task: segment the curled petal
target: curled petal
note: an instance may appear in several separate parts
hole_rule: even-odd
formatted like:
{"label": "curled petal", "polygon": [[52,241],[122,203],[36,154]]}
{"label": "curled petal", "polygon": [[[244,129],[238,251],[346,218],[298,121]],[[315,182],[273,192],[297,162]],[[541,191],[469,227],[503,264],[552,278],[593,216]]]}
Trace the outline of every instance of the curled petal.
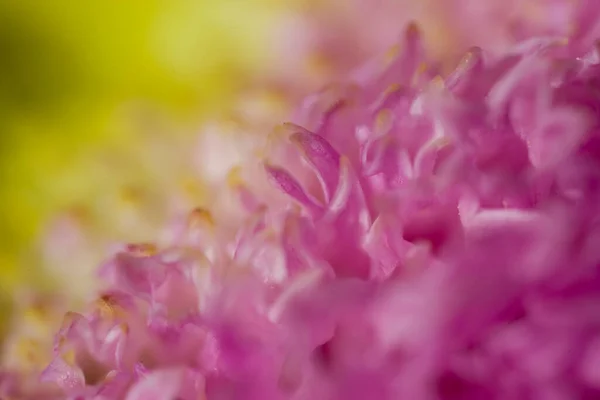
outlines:
{"label": "curled petal", "polygon": [[288,172],[281,168],[265,164],[265,169],[269,178],[274,185],[293,198],[308,209],[312,213],[317,214],[321,211],[321,207],[308,195],[300,185]]}
{"label": "curled petal", "polygon": [[324,190],[326,202],[330,200],[335,191],[337,182],[337,177],[339,174],[339,155],[327,141],[319,135],[300,129],[291,136],[291,140],[298,145],[308,161],[315,170]]}

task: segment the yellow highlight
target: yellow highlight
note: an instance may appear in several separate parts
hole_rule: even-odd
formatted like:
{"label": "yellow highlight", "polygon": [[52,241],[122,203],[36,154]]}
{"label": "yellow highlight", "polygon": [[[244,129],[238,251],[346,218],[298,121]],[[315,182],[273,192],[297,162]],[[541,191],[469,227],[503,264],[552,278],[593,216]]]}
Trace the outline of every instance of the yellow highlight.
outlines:
{"label": "yellow highlight", "polygon": [[242,177],[241,168],[240,166],[236,166],[231,169],[227,175],[227,182],[229,186],[233,188],[237,188],[244,185],[244,181]]}
{"label": "yellow highlight", "polygon": [[65,351],[61,356],[63,360],[67,365],[71,367],[75,367],[77,366],[76,353],[74,349],[70,349],[66,351]]}
{"label": "yellow highlight", "polygon": [[394,117],[392,111],[388,109],[383,109],[376,114],[375,120],[375,124],[374,129],[378,136],[380,134],[386,133],[393,127]]}
{"label": "yellow highlight", "polygon": [[[130,244],[127,246],[127,250],[134,255],[140,257],[149,257],[155,255],[158,251],[158,247],[153,243],[137,243],[135,244]],[[105,301],[108,305],[114,304],[114,300],[107,296],[102,296],[100,301]]]}
{"label": "yellow highlight", "polygon": [[215,224],[214,220],[211,214],[208,210],[198,207],[193,210],[190,214],[188,218],[188,225],[189,229],[193,230],[205,227],[213,228]]}

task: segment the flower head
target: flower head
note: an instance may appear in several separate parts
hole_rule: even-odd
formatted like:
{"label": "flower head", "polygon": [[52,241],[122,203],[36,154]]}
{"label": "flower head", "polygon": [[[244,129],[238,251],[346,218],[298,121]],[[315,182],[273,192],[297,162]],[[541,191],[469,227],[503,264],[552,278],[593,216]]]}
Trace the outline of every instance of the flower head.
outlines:
{"label": "flower head", "polygon": [[[117,128],[129,145],[95,146],[61,179],[44,179],[43,193],[54,193],[54,201],[38,201],[42,196],[35,195],[31,204],[48,206],[48,211],[60,207],[62,211],[43,231],[41,249],[35,248],[23,260],[3,259],[0,251],[0,263],[5,261],[11,266],[0,270],[18,284],[24,280],[62,282],[65,276],[75,276],[83,283],[75,289],[60,287],[70,297],[81,298],[97,283],[91,276],[94,267],[110,245],[122,241],[147,241],[161,235],[165,221],[176,218],[194,206],[208,207],[215,203],[214,193],[219,192],[228,170],[257,149],[272,126],[287,117],[287,108],[307,93],[330,81],[337,82],[322,96],[313,96],[308,101],[316,104],[304,107],[294,121],[311,131],[319,118],[319,108],[336,102],[338,97],[351,97],[352,88],[339,82],[363,60],[380,53],[394,42],[399,25],[415,15],[423,21],[422,30],[432,59],[439,64],[434,70],[444,74],[456,54],[475,39],[464,35],[461,28],[497,16],[493,11],[494,2],[486,2],[479,8],[463,6],[462,0],[454,0],[453,12],[469,10],[469,14],[455,17],[462,23],[444,27],[443,36],[436,31],[443,15],[454,15],[434,0],[416,3],[393,0],[366,1],[362,0],[313,2],[301,0],[290,8],[276,9],[277,16],[260,31],[270,32],[269,44],[275,49],[260,70],[239,78],[251,86],[231,108],[233,112],[203,123],[199,137],[195,120],[193,128],[176,126],[160,116],[159,108],[126,108],[126,126]],[[528,24],[530,14],[527,7],[516,7],[497,24],[483,23],[476,38],[490,58],[501,53],[516,40],[539,34],[565,36],[572,32],[572,47],[576,42],[585,47],[594,33],[594,7],[583,8],[581,2],[551,1],[544,10],[553,15],[566,15],[555,24]],[[174,3],[172,13],[163,13],[167,27],[171,16],[182,25],[175,30],[190,39],[165,47],[178,55],[171,67],[189,77],[197,75],[189,69],[210,59],[202,56],[200,60],[184,54],[197,54],[194,29],[224,18],[231,22],[232,15],[245,15],[243,10],[233,11],[228,1],[212,11],[210,23],[193,25],[204,7]],[[522,35],[499,35],[492,28],[508,29],[514,19],[529,27]],[[358,82],[381,69],[382,60],[358,70],[355,77]],[[250,18],[257,24],[275,11],[252,6],[257,18]],[[239,214],[228,196],[218,206]],[[394,46],[384,55],[387,60],[393,59],[402,46]],[[33,178],[18,179],[18,187],[31,184]],[[34,271],[33,275],[12,274],[15,265],[19,271]],[[374,20],[367,32],[355,28]],[[567,29],[576,22],[580,29],[576,32]],[[306,68],[306,59],[310,65],[317,64],[324,68]],[[418,75],[423,75],[425,63],[420,63]],[[16,150],[12,153],[22,160],[28,160]],[[18,223],[19,227],[30,229],[30,224]],[[169,35],[158,35],[169,44]],[[502,38],[502,46],[495,43],[496,38]],[[13,185],[7,184],[4,189],[12,190]],[[284,28],[281,34],[277,29],[281,24]],[[37,161],[27,166],[43,165]],[[190,19],[177,19],[184,14]],[[33,146],[42,150],[48,146]],[[221,33],[221,26],[213,26]]]}
{"label": "flower head", "polygon": [[[427,58],[415,26],[409,26],[402,39],[402,51],[386,63],[373,63],[346,85],[332,87],[305,101],[294,121],[276,132],[264,157],[238,173],[231,186],[246,214],[238,230],[198,208],[172,226],[167,240],[159,245],[141,244],[121,247],[99,271],[106,285],[88,313],[69,313],[55,338],[53,359],[41,374],[41,381],[51,388],[47,398],[108,399],[381,399],[596,398],[600,392],[597,370],[600,327],[598,320],[600,181],[598,66],[600,60],[597,47],[583,53],[557,40],[534,39],[498,57],[473,48],[451,74],[439,78],[436,62]],[[0,395],[28,397],[21,377],[0,377]],[[257,165],[263,172],[244,185],[244,173],[253,174]]]}

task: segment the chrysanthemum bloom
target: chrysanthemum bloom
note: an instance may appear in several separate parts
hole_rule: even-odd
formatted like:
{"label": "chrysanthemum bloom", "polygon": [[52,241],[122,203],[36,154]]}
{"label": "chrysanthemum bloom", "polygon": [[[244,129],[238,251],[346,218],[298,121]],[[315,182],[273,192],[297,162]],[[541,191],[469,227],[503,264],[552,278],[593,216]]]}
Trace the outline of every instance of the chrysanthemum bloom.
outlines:
{"label": "chrysanthemum bloom", "polygon": [[426,59],[415,28],[410,26],[403,40],[404,51],[383,67],[371,69],[346,86],[333,88],[307,100],[295,121],[282,127],[260,165],[266,178],[283,196],[254,181],[251,187],[240,180],[251,164],[231,182],[249,216],[234,234],[201,208],[174,224],[168,244],[139,243],[123,247],[99,270],[106,286],[88,313],[68,313],[55,339],[53,362],[36,378],[6,374],[0,381],[0,394],[9,398],[165,400],[179,399],[596,399],[600,394],[599,361],[600,326],[597,321],[600,244],[598,197],[600,193],[599,51],[594,48],[580,55],[565,43],[544,39],[532,40],[497,58],[474,48],[448,77],[436,77],[436,63]]}
{"label": "chrysanthemum bloom", "polygon": [[[56,274],[57,267],[68,274],[77,273],[83,283],[73,295],[85,293],[94,281],[86,278],[109,242],[123,240],[143,241],[152,239],[167,218],[195,204],[206,206],[212,202],[211,193],[220,185],[228,166],[237,162],[260,142],[272,125],[280,121],[287,104],[305,93],[307,89],[319,87],[326,80],[343,76],[366,57],[382,52],[392,44],[398,25],[412,15],[423,16],[428,45],[437,55],[443,47],[447,57],[442,65],[470,40],[476,40],[498,51],[503,49],[491,40],[501,36],[481,33],[477,38],[465,39],[460,28],[468,22],[488,21],[493,2],[479,8],[457,7],[452,10],[469,10],[469,17],[461,18],[462,24],[454,24],[445,31],[445,41],[433,28],[445,13],[435,0],[417,4],[409,1],[379,0],[375,2],[360,0],[345,1],[331,0],[317,5],[311,4],[310,10],[300,8],[280,15],[281,19],[272,21],[274,26],[283,25],[283,32],[270,40],[275,43],[282,42],[285,48],[274,46],[272,62],[252,79],[265,85],[259,93],[260,99],[250,90],[250,100],[236,108],[236,114],[244,113],[240,124],[219,122],[206,124],[198,139],[189,134],[175,134],[172,126],[160,127],[162,122],[150,112],[141,113],[142,127],[122,129],[143,133],[133,136],[135,145],[126,147],[126,152],[110,148],[106,157],[99,157],[94,153],[85,156],[75,174],[77,179],[62,181],[48,180],[56,192],[67,193],[80,192],[72,198],[74,204],[50,226],[47,243],[36,259],[27,261],[27,266],[42,265],[60,282],[64,274]],[[555,1],[546,3],[545,12],[555,14],[564,9],[566,17],[552,26],[528,24],[530,16],[525,7],[510,7],[511,13],[502,18],[500,24],[489,24],[507,30],[513,20],[529,28],[521,35],[502,39],[503,46],[534,33],[567,34],[574,20],[580,22],[580,32],[593,32],[594,25],[582,18],[580,10],[583,5],[576,2]],[[378,21],[376,28],[364,33],[354,29],[365,20]],[[324,68],[306,68],[306,59],[312,66],[319,65]],[[274,91],[284,92],[285,98],[273,95]],[[179,67],[190,65],[177,58]],[[586,13],[595,14],[594,8],[586,8]],[[193,47],[185,47],[191,54]],[[114,210],[107,216],[106,209]]]}
{"label": "chrysanthemum bloom", "polygon": [[[94,150],[83,152],[73,147],[68,153],[81,153],[79,161],[62,162],[72,157],[57,157],[54,161],[64,165],[78,165],[61,174],[44,161],[54,146],[32,145],[21,141],[10,146],[12,158],[3,158],[16,171],[3,187],[9,194],[1,196],[7,201],[16,201],[18,206],[8,205],[4,208],[19,211],[4,214],[9,219],[3,226],[31,230],[40,215],[33,211],[42,207],[49,211],[66,204],[68,210],[51,222],[42,249],[23,259],[15,260],[12,254],[0,252],[0,272],[10,275],[1,280],[6,294],[11,293],[15,283],[24,281],[36,287],[52,282],[71,298],[79,298],[90,292],[96,281],[90,277],[91,270],[111,242],[152,240],[167,218],[195,204],[210,205],[215,186],[219,186],[228,165],[238,161],[271,126],[280,120],[285,104],[333,77],[343,76],[365,57],[379,52],[390,44],[399,24],[415,14],[423,18],[430,47],[438,52],[442,46],[449,54],[464,45],[463,41],[446,41],[460,33],[460,26],[454,25],[441,36],[433,30],[440,16],[432,12],[440,8],[434,2],[414,4],[409,1],[381,0],[376,2],[360,0],[346,1],[331,0],[306,9],[294,10],[269,21],[262,30],[271,32],[278,23],[284,26],[283,33],[272,37],[268,43],[274,47],[272,63],[251,79],[266,85],[264,104],[269,117],[262,121],[249,123],[247,117],[242,118],[241,128],[232,124],[207,124],[198,141],[199,152],[192,135],[176,135],[172,126],[161,129],[151,113],[141,113],[142,128],[121,127],[115,130],[128,138],[126,147],[120,140],[115,146],[90,146]],[[184,80],[199,83],[191,76],[208,76],[194,71],[210,71],[216,68],[205,55],[207,44],[196,29],[207,29],[207,24],[193,24],[199,18],[208,18],[202,11],[204,7],[173,3],[173,13],[165,16],[165,26],[169,28],[177,21],[177,29],[169,35],[158,34],[162,59],[168,61],[166,68]],[[233,11],[226,2],[211,10],[210,26],[223,35],[223,41],[211,41],[211,45],[227,48],[233,46],[217,21],[232,23],[244,10]],[[22,248],[22,236],[16,232],[3,242],[11,251]],[[379,21],[368,33],[354,29],[365,20]],[[271,13],[252,7],[253,21],[261,21]],[[64,288],[65,275],[82,283],[76,287]],[[553,25],[553,31],[566,32],[565,24],[572,19],[573,13],[563,23]],[[256,115],[255,94],[244,112]],[[77,111],[87,127],[73,130],[88,132],[89,117]],[[470,16],[469,20],[481,20],[486,7]],[[274,90],[285,93],[286,102],[271,94]],[[480,34],[480,39],[486,44],[493,36]],[[26,173],[31,169],[43,170],[43,174]],[[240,59],[255,58],[241,51]],[[24,197],[24,189],[38,187]],[[145,57],[133,57],[146,66]],[[539,28],[533,27],[527,33],[535,33]],[[84,41],[86,49],[95,47]],[[15,271],[34,272],[15,275]],[[184,35],[188,40],[174,39]],[[196,57],[200,48],[205,51]],[[53,129],[44,123],[44,129]],[[134,131],[144,133],[129,135]]]}
{"label": "chrysanthemum bloom", "polygon": [[[196,202],[204,182],[195,175],[176,171],[179,167],[187,171],[191,157],[181,157],[174,163],[168,158],[166,165],[178,164],[176,169],[158,168],[157,157],[165,158],[164,153],[156,155],[147,136],[128,135],[126,161],[114,167],[113,157],[95,163],[96,145],[70,140],[63,133],[97,132],[90,121],[104,121],[105,117],[87,115],[84,109],[61,106],[62,92],[81,87],[74,95],[92,93],[94,100],[107,103],[90,107],[105,114],[114,113],[114,104],[133,95],[160,99],[168,91],[153,89],[162,76],[169,82],[161,84],[175,89],[168,99],[201,98],[203,104],[215,102],[215,96],[230,92],[235,82],[222,72],[239,72],[238,61],[243,60],[256,66],[255,46],[239,46],[231,25],[240,18],[253,34],[243,36],[251,42],[259,41],[279,23],[285,26],[284,33],[262,41],[275,48],[271,62],[262,69],[266,76],[252,77],[259,82],[266,81],[292,98],[330,78],[350,70],[366,56],[375,54],[387,47],[401,22],[416,15],[423,19],[430,47],[439,53],[441,48],[451,59],[458,48],[474,41],[496,51],[533,33],[591,36],[596,32],[589,27],[597,12],[595,4],[578,1],[554,0],[502,8],[511,12],[497,13],[493,2],[480,2],[479,7],[470,7],[466,0],[413,2],[405,0],[347,1],[331,0],[314,5],[309,1],[298,0],[297,4],[310,4],[311,8],[287,13],[275,12],[252,6],[242,9],[225,2],[205,13],[205,5],[188,5],[174,1],[162,21],[155,21],[158,10],[144,3],[144,30],[137,29],[125,16],[118,26],[123,32],[136,31],[136,35],[121,34],[129,40],[120,47],[105,46],[100,38],[56,32],[58,36],[69,36],[67,41],[56,40],[56,46],[66,45],[67,51],[90,53],[85,59],[95,68],[89,70],[89,81],[102,84],[102,91],[115,87],[119,93],[100,98],[98,88],[85,92],[86,85],[78,83],[79,69],[87,65],[67,65],[75,69],[53,67],[43,68],[51,75],[33,74],[53,82],[64,82],[63,73],[73,78],[52,90],[41,90],[38,94],[56,94],[60,99],[37,99],[33,112],[42,104],[56,104],[58,113],[65,111],[68,117],[41,119],[13,111],[15,138],[27,138],[42,130],[47,133],[32,141],[19,139],[3,147],[12,149],[2,160],[9,165],[2,198],[6,203],[2,236],[6,251],[0,251],[0,277],[8,289],[12,289],[16,280],[33,277],[15,271],[31,271],[38,262],[15,260],[14,249],[23,250],[23,238],[30,239],[42,214],[47,215],[60,206],[75,204],[67,214],[105,241],[107,236],[131,232],[129,228],[113,229],[118,224],[93,209],[122,208],[127,217],[114,217],[120,224],[134,226],[152,236],[146,228],[151,219],[135,216],[153,214],[156,221],[163,222],[164,204],[173,201],[157,193],[188,192]],[[104,7],[96,15],[83,7],[61,17],[66,20],[47,19],[48,10],[30,2],[20,2],[11,6],[3,13],[16,21],[33,19],[36,30],[77,29],[89,25],[86,19],[100,22],[102,13],[111,13],[110,6]],[[20,89],[17,85],[28,83],[32,88],[43,87],[26,79],[29,70],[6,64],[22,75],[8,81],[12,85],[6,93],[20,92],[24,97],[36,95]],[[168,183],[151,182],[149,178],[157,176],[155,169],[160,169],[165,177],[179,176]],[[63,150],[57,151],[54,132],[58,130],[65,139]],[[355,28],[366,21],[377,21],[366,33]],[[40,65],[53,60],[37,55],[43,59],[23,63],[27,65]],[[104,62],[130,66],[123,69],[104,68]],[[45,45],[43,40],[34,35],[32,48]],[[225,60],[211,57],[225,49],[239,49],[223,53]],[[214,30],[219,40],[196,29]],[[33,18],[17,18],[12,16],[28,15],[29,10],[37,12]],[[210,87],[199,81],[203,76],[214,83]],[[74,153],[79,155],[80,160],[65,162]],[[196,86],[202,88],[202,95],[192,95]],[[131,46],[141,53],[124,54]],[[129,129],[114,129],[118,134],[131,133]],[[1,31],[1,35],[18,40],[19,35],[9,35]],[[163,134],[162,143],[170,141],[169,134]],[[109,70],[115,72],[115,77],[104,76]],[[213,80],[215,70],[223,80]],[[84,107],[90,100],[75,101]],[[87,259],[95,259],[91,252],[85,252]],[[128,174],[118,174],[117,170],[127,169]],[[20,57],[5,57],[17,63]],[[261,25],[260,32],[249,28]],[[498,23],[487,23],[491,19],[500,19]],[[9,41],[10,48],[21,48]],[[461,24],[447,23],[459,19]],[[24,58],[30,53],[18,52]],[[69,119],[70,112],[78,118]],[[202,17],[203,23],[193,23]],[[251,11],[253,18],[245,18]],[[113,35],[120,31],[113,27]],[[77,60],[69,56],[64,60]],[[234,59],[226,58],[235,53]]]}
{"label": "chrysanthemum bloom", "polygon": [[[349,3],[340,8],[335,1],[310,10],[293,10],[279,13],[280,19],[273,19],[267,30],[277,30],[279,25],[285,25],[283,32],[269,40],[274,47],[272,62],[260,72],[254,71],[249,89],[239,93],[229,114],[219,113],[206,123],[206,114],[199,135],[197,127],[176,127],[160,114],[158,107],[137,111],[134,107],[126,108],[130,125],[119,129],[131,140],[126,147],[120,142],[116,145],[87,152],[74,169],[61,179],[47,179],[51,192],[62,194],[56,200],[68,206],[52,219],[42,234],[42,245],[22,262],[23,270],[42,270],[44,279],[62,288],[66,276],[77,280],[82,284],[63,289],[69,297],[80,298],[91,291],[96,282],[90,275],[92,270],[111,243],[122,241],[142,241],[154,239],[166,220],[195,205],[206,206],[212,202],[212,193],[221,186],[228,169],[261,144],[268,132],[287,115],[288,104],[304,96],[309,89],[316,89],[333,75],[343,76],[361,60],[386,48],[395,38],[391,32],[398,30],[397,15],[404,20],[413,13],[408,3],[382,2],[375,7],[368,7],[361,1]],[[350,31],[361,12],[368,12],[371,19],[387,18],[383,28],[365,37]],[[296,67],[303,59],[329,64],[325,70]],[[290,29],[290,20],[298,21],[301,30]],[[361,38],[360,48],[352,51],[354,38]],[[290,58],[289,47],[295,53]],[[184,47],[194,54],[192,47]],[[288,48],[281,48],[280,41]]]}

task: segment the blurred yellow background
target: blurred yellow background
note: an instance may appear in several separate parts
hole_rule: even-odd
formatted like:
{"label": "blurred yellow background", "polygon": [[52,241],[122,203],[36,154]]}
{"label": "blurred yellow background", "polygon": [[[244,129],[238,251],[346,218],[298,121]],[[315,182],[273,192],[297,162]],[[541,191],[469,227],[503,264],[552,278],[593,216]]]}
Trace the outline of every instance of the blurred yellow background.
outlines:
{"label": "blurred yellow background", "polygon": [[283,2],[264,0],[110,0],[86,1],[57,0],[0,0],[0,289],[7,294],[19,281],[36,279],[36,268],[18,262],[49,216],[61,208],[91,196],[100,188],[94,164],[85,160],[104,149],[142,146],[124,121],[130,109],[147,105],[184,121],[217,111],[257,68],[267,52],[268,25]]}

